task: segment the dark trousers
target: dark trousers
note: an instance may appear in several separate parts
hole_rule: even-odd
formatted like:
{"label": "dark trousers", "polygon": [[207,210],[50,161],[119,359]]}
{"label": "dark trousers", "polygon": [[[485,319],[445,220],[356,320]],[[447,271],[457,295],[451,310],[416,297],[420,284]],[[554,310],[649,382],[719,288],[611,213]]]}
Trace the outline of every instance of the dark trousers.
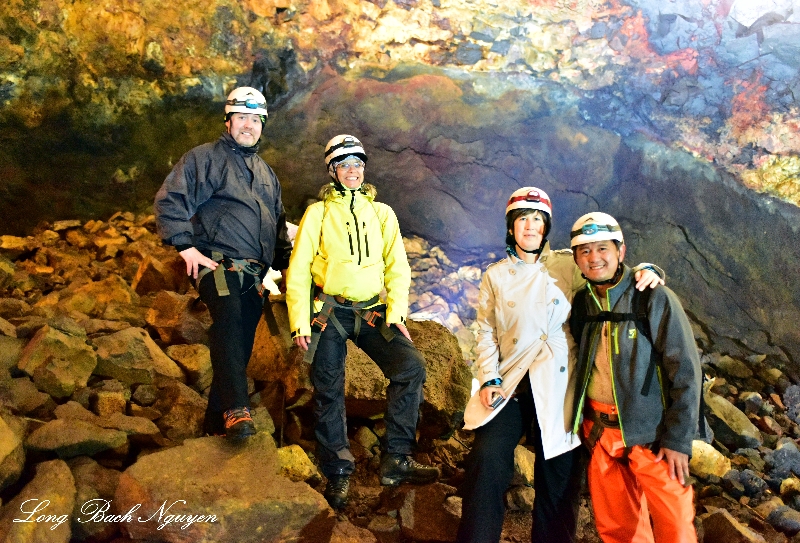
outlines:
{"label": "dark trousers", "polygon": [[[394,327],[395,336],[389,343],[381,334],[379,328],[370,326],[361,320],[359,334],[355,334],[356,318],[360,319],[352,310],[338,307],[334,309],[336,317],[348,335],[345,339],[330,320],[321,334],[311,369],[311,380],[314,387],[315,414],[317,421],[315,432],[318,445],[318,452],[323,474],[329,478],[334,475],[350,475],[354,470],[354,459],[350,451],[346,424],[345,401],[345,360],[347,351],[346,340],[350,339],[376,363],[390,383],[387,388],[386,431],[386,447],[388,453],[411,454],[416,446],[416,428],[419,417],[419,407],[423,398],[422,389],[426,376],[423,357],[413,344]],[[373,309],[385,314],[385,306],[379,306]]]}
{"label": "dark trousers", "polygon": [[209,330],[210,354],[213,372],[213,377],[209,393],[209,399],[204,422],[204,432],[211,434],[224,434],[223,413],[228,409],[240,407],[249,407],[246,370],[253,348],[256,329],[263,307],[263,301],[255,286],[256,277],[248,274],[243,274],[243,281],[241,285],[238,273],[225,270],[225,278],[230,294],[226,296],[219,296],[212,272],[203,276],[198,289],[201,298],[208,308],[212,319],[212,324]]}
{"label": "dark trousers", "polygon": [[462,515],[456,539],[457,543],[498,543],[501,536],[505,513],[504,497],[514,473],[514,451],[522,436],[529,432],[528,443],[533,445],[535,454],[534,473],[535,495],[531,543],[565,543],[575,541],[579,500],[583,469],[582,446],[545,461],[540,431],[530,387],[530,382],[526,376],[517,390],[518,394],[487,424],[476,429],[474,442],[466,461],[465,481],[459,490],[462,497]]}

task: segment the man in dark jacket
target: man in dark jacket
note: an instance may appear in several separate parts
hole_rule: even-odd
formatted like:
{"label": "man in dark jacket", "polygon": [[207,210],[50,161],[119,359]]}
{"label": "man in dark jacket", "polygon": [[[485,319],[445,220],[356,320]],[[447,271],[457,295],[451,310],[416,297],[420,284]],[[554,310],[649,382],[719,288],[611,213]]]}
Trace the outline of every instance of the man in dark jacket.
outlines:
{"label": "man in dark jacket", "polygon": [[258,143],[267,114],[265,98],[257,89],[241,86],[229,94],[225,107],[225,133],[215,142],[200,145],[186,153],[175,166],[156,195],[154,206],[159,234],[164,243],[175,246],[184,260],[201,298],[208,307],[213,323],[209,331],[213,376],[203,430],[211,435],[222,434],[233,440],[243,440],[256,432],[249,410],[246,369],[253,347],[256,328],[263,307],[262,280],[268,269],[286,270],[292,246],[288,239],[280,186],[274,172],[258,155]]}
{"label": "man in dark jacket", "polygon": [[640,542],[679,543],[695,542],[693,493],[688,481],[693,438],[698,427],[701,386],[701,366],[691,327],[677,296],[667,287],[659,286],[646,296],[636,290],[631,270],[622,264],[626,248],[617,220],[607,214],[596,212],[583,215],[572,228],[571,241],[575,261],[588,282],[586,288],[575,296],[569,323],[578,345],[576,412],[573,428],[576,434],[583,414],[582,437],[591,452],[588,480],[598,532],[605,543]]}

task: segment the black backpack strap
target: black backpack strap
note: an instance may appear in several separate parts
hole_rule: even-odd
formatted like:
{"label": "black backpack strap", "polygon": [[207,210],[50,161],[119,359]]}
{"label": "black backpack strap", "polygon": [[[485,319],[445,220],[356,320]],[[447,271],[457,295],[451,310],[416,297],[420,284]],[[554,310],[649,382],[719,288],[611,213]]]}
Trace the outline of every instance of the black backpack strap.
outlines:
{"label": "black backpack strap", "polygon": [[635,311],[634,318],[639,334],[644,336],[651,345],[651,350],[650,361],[640,393],[646,397],[649,393],[650,387],[655,375],[659,355],[653,347],[653,343],[648,314],[648,306],[652,291],[652,288],[646,288],[645,291],[634,290],[632,305]]}
{"label": "black backpack strap", "polygon": [[580,344],[582,337],[583,329],[587,320],[587,311],[586,306],[588,287],[581,290],[575,294],[573,299],[569,321],[570,330],[576,343]]}

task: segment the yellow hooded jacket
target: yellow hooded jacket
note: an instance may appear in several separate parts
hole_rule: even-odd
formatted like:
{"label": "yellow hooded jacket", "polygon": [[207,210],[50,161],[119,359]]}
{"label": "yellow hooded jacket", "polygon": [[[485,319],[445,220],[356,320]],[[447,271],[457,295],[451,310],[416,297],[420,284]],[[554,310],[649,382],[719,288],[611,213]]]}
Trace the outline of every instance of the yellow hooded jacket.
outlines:
{"label": "yellow hooded jacket", "polygon": [[[372,185],[364,184],[362,190],[345,190],[343,194],[331,185],[323,189],[323,200],[308,207],[299,225],[288,270],[286,299],[293,336],[311,336],[310,300],[312,281],[327,294],[342,296],[353,301],[366,301],[381,293],[385,287],[386,319],[387,324],[404,322],[408,308],[408,296],[411,274],[396,216],[388,205],[374,201],[376,191]],[[317,301],[314,311],[319,311],[322,305]]]}

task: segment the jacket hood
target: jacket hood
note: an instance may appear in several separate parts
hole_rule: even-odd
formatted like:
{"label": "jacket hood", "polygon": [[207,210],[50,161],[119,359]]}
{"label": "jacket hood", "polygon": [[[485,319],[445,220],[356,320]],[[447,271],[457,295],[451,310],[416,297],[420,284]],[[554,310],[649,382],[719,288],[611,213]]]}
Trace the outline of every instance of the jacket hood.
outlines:
{"label": "jacket hood", "polygon": [[[334,183],[328,183],[321,188],[317,198],[322,201],[332,200],[343,195],[342,191],[336,187]],[[355,190],[362,193],[369,201],[374,201],[377,195],[377,190],[374,185],[367,183],[362,183],[361,187]],[[345,191],[349,191],[352,189],[345,189]]]}

